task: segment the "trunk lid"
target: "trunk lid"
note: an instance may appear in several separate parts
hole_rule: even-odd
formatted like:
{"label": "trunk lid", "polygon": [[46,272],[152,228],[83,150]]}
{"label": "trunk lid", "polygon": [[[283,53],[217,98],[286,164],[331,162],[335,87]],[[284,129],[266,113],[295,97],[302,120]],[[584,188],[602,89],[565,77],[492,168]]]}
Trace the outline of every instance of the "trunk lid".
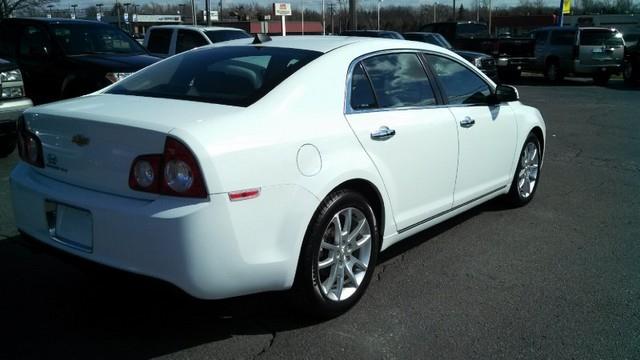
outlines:
{"label": "trunk lid", "polygon": [[117,95],[93,95],[55,103],[31,109],[25,113],[25,122],[28,129],[39,137],[43,146],[44,168],[35,168],[38,172],[51,178],[74,185],[107,193],[144,199],[154,199],[157,195],[133,190],[129,188],[128,181],[130,169],[133,161],[138,156],[148,154],[161,154],[168,134],[175,128],[185,128],[191,124],[206,121],[212,121],[227,113],[238,109],[228,106],[177,100]]}

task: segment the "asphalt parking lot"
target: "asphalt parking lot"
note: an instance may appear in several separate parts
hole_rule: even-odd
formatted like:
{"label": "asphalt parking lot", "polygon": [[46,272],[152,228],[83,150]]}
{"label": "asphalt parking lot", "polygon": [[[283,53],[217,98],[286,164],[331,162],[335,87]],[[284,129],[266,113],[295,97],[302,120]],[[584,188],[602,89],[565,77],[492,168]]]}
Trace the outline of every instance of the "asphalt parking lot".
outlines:
{"label": "asphalt parking lot", "polygon": [[162,282],[92,265],[31,246],[18,236],[12,219],[8,185],[9,171],[18,159],[15,153],[0,163],[0,359],[24,358],[139,359],[160,357],[169,359],[256,358],[511,359],[640,359],[640,89],[625,88],[620,80],[612,80],[609,87],[595,87],[590,81],[568,80],[557,86],[549,86],[538,78],[527,78],[518,85],[522,101],[540,109],[547,123],[547,151],[536,198],[525,208],[507,209],[495,200],[405,241],[384,253],[375,278],[361,302],[347,314],[324,323],[305,319],[290,310],[284,294],[265,294],[223,301],[198,301]]}

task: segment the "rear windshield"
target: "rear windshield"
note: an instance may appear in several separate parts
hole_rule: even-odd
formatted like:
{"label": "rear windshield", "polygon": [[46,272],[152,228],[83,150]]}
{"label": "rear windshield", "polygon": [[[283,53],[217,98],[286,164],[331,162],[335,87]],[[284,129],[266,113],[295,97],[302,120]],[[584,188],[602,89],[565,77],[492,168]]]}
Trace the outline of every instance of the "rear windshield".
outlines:
{"label": "rear windshield", "polygon": [[215,48],[204,48],[175,56],[126,78],[106,93],[188,100],[247,107],[257,101],[288,77],[311,61],[323,54],[315,51],[285,48],[242,46],[231,46]]}
{"label": "rear windshield", "polygon": [[205,31],[205,33],[212,43],[214,43],[232,40],[246,38],[250,38],[251,36],[243,30],[217,30],[213,31]]}
{"label": "rear windshield", "polygon": [[616,31],[606,30],[583,30],[580,34],[580,44],[588,46],[604,46],[602,45],[611,46],[624,45],[622,34]]}

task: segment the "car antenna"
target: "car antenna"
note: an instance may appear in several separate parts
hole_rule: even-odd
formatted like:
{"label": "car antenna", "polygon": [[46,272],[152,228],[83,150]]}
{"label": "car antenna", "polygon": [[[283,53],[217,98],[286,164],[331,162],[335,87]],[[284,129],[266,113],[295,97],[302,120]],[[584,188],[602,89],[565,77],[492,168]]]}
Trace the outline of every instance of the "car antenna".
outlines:
{"label": "car antenna", "polygon": [[268,34],[260,33],[256,33],[253,41],[252,44],[261,44],[272,40],[270,36]]}

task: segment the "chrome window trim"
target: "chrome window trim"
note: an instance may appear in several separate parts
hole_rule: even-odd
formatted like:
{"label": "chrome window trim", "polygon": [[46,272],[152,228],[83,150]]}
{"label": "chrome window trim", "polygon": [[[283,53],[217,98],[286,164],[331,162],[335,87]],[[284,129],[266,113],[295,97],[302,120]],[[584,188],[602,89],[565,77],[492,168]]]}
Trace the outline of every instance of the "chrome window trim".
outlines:
{"label": "chrome window trim", "polygon": [[[430,65],[428,63],[424,64],[425,60],[420,54],[426,54],[444,57],[461,65],[468,69],[478,76],[490,89],[493,94],[496,88],[486,81],[482,76],[480,71],[471,67],[467,66],[456,59],[446,54],[423,49],[408,49],[389,49],[376,51],[359,56],[352,61],[349,66],[346,78],[344,94],[343,112],[345,115],[380,112],[391,111],[404,111],[446,108],[459,107],[482,106],[489,106],[485,104],[441,104],[422,106],[413,106],[386,108],[360,109],[356,110],[351,107],[351,85],[353,72],[356,66],[364,60],[375,56],[402,53],[414,53],[425,67]],[[425,73],[434,91],[434,96],[437,102],[436,90],[444,93],[439,83],[433,83],[433,79],[429,77],[427,69],[425,69]],[[371,83],[372,89],[375,94],[375,90]]]}

